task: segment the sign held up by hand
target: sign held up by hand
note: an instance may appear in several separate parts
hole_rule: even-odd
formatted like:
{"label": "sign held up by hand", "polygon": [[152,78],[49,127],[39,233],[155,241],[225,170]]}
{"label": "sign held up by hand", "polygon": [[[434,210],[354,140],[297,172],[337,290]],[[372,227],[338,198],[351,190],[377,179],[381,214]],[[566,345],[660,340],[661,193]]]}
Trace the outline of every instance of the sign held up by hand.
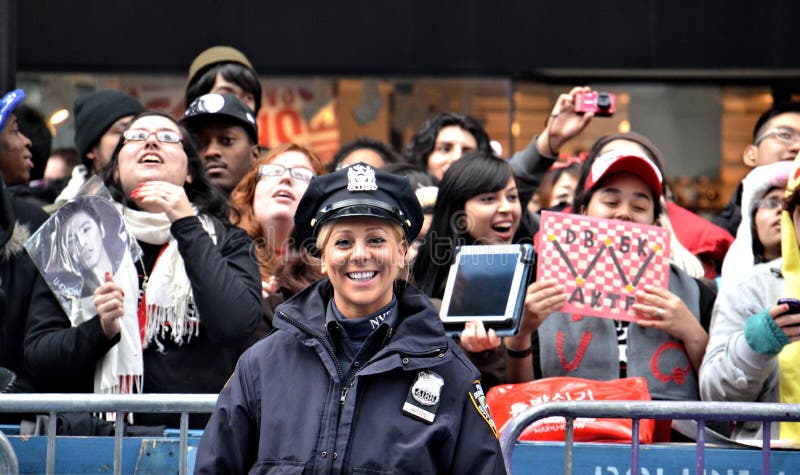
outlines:
{"label": "sign held up by hand", "polygon": [[538,259],[537,270],[537,280],[554,280],[564,286],[569,297],[561,311],[570,313],[622,320],[635,321],[644,316],[638,314],[632,308],[637,290],[641,290],[647,285],[664,288],[668,288],[670,246],[669,231],[663,228],[616,220],[611,220],[572,214],[543,211],[541,215],[540,232],[537,248]]}

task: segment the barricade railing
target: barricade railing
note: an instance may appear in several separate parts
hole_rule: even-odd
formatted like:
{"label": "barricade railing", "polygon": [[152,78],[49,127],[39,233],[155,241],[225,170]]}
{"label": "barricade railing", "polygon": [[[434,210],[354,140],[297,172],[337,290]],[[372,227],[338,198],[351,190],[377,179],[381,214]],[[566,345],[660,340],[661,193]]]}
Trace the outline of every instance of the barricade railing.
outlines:
{"label": "barricade railing", "polygon": [[183,475],[187,473],[188,465],[188,426],[190,413],[213,413],[218,394],[146,394],[124,395],[72,394],[0,394],[0,413],[48,413],[46,474],[55,474],[55,455],[57,414],[75,412],[106,413],[115,413],[114,475],[122,474],[122,449],[124,413],[180,413],[179,474]]}
{"label": "barricade railing", "polygon": [[771,423],[778,421],[800,421],[800,404],[762,403],[712,402],[624,401],[573,401],[568,402],[545,403],[531,407],[510,420],[506,426],[500,440],[507,471],[512,474],[512,454],[520,436],[524,429],[537,420],[553,416],[564,416],[566,423],[564,461],[564,474],[572,475],[574,440],[574,430],[573,423],[575,418],[586,417],[631,419],[632,425],[630,474],[639,474],[639,420],[646,419],[692,420],[697,421],[696,446],[696,473],[700,475],[704,473],[705,441],[705,425],[707,421],[762,421],[762,474],[770,474],[770,455]]}
{"label": "barricade railing", "polygon": [[19,470],[18,462],[14,450],[6,436],[0,431],[0,473],[14,475],[18,474]]}

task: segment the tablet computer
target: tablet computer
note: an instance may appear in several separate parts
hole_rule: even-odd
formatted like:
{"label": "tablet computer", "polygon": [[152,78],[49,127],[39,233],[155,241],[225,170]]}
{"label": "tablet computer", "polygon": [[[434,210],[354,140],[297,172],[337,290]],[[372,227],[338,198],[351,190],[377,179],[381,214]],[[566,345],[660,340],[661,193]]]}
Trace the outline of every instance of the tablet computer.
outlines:
{"label": "tablet computer", "polygon": [[526,289],[534,262],[534,250],[530,244],[515,244],[513,245],[477,245],[457,247],[454,261],[450,268],[440,311],[440,317],[449,336],[456,335],[462,331],[466,322],[473,320],[481,320],[487,329],[492,328],[501,336],[515,335],[518,330],[523,308]]}

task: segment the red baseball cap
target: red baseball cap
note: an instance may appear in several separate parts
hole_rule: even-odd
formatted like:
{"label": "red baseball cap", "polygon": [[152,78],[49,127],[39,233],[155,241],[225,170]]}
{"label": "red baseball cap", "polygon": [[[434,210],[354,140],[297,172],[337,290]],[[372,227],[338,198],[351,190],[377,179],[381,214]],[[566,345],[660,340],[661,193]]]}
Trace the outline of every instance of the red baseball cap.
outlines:
{"label": "red baseball cap", "polygon": [[653,192],[659,197],[662,193],[662,185],[663,181],[661,173],[655,165],[648,159],[641,156],[622,153],[612,151],[602,155],[597,158],[592,165],[584,187],[585,191],[591,190],[601,181],[605,178],[617,173],[630,173],[635,175],[642,179]]}

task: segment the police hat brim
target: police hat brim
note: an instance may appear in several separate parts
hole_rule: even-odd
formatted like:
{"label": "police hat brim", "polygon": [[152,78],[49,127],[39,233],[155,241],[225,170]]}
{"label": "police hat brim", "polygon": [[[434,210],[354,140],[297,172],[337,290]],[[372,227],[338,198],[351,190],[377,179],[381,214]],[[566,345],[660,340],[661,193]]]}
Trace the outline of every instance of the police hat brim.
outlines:
{"label": "police hat brim", "polygon": [[372,200],[343,200],[344,201],[332,205],[330,210],[321,213],[314,219],[314,223],[309,231],[312,239],[305,242],[305,248],[313,255],[319,258],[321,250],[316,247],[316,239],[319,232],[323,225],[344,218],[374,218],[388,221],[398,225],[402,228],[406,241],[411,241],[410,233],[418,234],[418,230],[411,229],[409,226],[411,222],[408,218],[404,218],[401,212],[397,209],[391,210],[385,207],[383,203]]}
{"label": "police hat brim", "polygon": [[349,217],[363,217],[384,219],[395,223],[401,226],[405,226],[402,217],[395,213],[369,203],[352,203],[337,210],[333,210],[319,218],[319,222],[316,227],[320,226],[326,222]]}
{"label": "police hat brim", "polygon": [[257,130],[253,125],[235,115],[224,113],[206,113],[182,118],[180,123],[188,129],[194,134],[199,134],[203,127],[211,125],[232,125],[241,127],[249,137],[253,143],[258,143]]}

